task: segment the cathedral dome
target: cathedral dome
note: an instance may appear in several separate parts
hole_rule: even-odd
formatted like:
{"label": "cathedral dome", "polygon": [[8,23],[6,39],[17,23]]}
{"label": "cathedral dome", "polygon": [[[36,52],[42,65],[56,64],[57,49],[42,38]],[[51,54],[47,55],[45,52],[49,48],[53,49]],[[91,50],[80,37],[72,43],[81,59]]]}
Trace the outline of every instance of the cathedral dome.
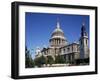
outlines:
{"label": "cathedral dome", "polygon": [[55,30],[52,32],[51,39],[49,40],[50,44],[50,46],[55,47],[61,47],[66,45],[67,43],[67,41],[64,35],[64,34],[63,30],[60,28],[60,24],[57,20],[57,25]]}
{"label": "cathedral dome", "polygon": [[51,36],[52,40],[54,38],[58,38],[65,39],[63,30],[60,28],[60,26],[59,22],[57,22],[57,26],[55,30],[53,32]]}
{"label": "cathedral dome", "polygon": [[54,33],[58,32],[63,33],[63,32],[60,28],[56,28],[53,32]]}

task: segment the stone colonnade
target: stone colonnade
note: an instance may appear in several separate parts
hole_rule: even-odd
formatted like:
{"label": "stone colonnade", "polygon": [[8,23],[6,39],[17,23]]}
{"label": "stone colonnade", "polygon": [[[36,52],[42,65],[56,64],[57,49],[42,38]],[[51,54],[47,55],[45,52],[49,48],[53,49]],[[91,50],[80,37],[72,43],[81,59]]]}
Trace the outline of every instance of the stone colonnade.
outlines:
{"label": "stone colonnade", "polygon": [[50,43],[52,44],[50,45],[64,45],[66,41],[63,39],[52,39]]}

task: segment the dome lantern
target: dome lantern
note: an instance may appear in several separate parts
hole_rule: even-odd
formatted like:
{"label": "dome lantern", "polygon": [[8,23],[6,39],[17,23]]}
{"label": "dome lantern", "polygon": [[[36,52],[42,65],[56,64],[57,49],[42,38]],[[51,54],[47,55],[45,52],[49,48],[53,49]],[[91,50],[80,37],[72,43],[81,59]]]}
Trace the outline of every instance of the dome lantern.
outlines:
{"label": "dome lantern", "polygon": [[57,21],[57,29],[60,29],[60,24],[58,18]]}

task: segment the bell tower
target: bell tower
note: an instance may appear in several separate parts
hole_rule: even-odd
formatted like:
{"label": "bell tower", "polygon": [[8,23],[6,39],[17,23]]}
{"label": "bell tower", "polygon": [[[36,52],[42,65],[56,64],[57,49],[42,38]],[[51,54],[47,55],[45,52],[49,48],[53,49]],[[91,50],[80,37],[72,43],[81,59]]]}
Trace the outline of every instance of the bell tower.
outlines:
{"label": "bell tower", "polygon": [[88,41],[88,35],[86,31],[85,24],[86,23],[82,23],[81,32],[81,36],[79,40],[80,44],[80,59],[82,59],[89,58],[89,54]]}

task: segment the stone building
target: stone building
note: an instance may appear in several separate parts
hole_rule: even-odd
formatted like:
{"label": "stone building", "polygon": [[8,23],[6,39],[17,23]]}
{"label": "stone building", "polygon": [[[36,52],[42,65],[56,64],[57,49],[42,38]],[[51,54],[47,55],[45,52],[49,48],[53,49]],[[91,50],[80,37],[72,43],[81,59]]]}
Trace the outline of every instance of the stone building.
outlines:
{"label": "stone building", "polygon": [[52,57],[55,61],[55,56],[58,56],[59,55],[63,57],[66,61],[66,62],[69,61],[73,62],[74,64],[75,60],[80,59],[90,58],[89,57],[89,53],[88,40],[88,36],[85,28],[85,24],[82,24],[81,31],[81,37],[80,37],[78,42],[75,42],[70,44],[67,39],[64,35],[64,33],[60,26],[60,24],[58,20],[57,23],[55,30],[52,32],[51,37],[49,41],[49,47],[45,48],[43,48],[43,49],[38,52],[40,53],[36,53],[36,58],[41,56],[42,55],[46,57],[48,56],[52,56]]}

